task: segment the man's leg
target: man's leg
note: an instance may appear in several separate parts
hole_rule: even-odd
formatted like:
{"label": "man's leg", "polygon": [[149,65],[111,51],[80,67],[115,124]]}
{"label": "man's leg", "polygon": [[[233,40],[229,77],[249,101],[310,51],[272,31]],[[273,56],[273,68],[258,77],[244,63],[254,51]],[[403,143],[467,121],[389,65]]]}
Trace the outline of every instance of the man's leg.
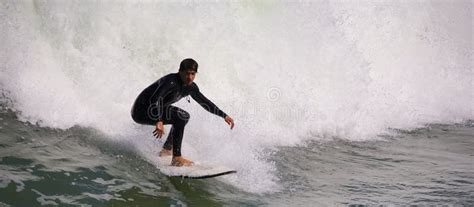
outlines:
{"label": "man's leg", "polygon": [[[171,155],[170,149],[174,150],[172,154],[173,154],[172,165],[177,166],[188,166],[193,164],[192,162],[181,157],[181,145],[183,137],[184,128],[188,121],[190,116],[187,112],[177,107],[172,106],[168,106],[165,110],[165,115],[163,118],[163,124],[171,124],[172,126],[170,132],[161,152],[160,151],[160,156]],[[152,109],[144,107],[135,106],[132,110],[132,117],[137,123],[151,125],[156,126],[157,121],[156,116],[152,116],[157,113],[157,112]]]}
{"label": "man's leg", "polygon": [[170,106],[168,112],[167,110],[169,116],[166,119],[170,118],[170,121],[172,125],[172,130],[171,130],[169,135],[172,141],[170,144],[172,145],[173,151],[173,156],[181,156],[181,145],[183,137],[184,131],[185,126],[189,120],[190,116],[189,113],[177,107],[171,106]]}
{"label": "man's leg", "polygon": [[169,133],[165,143],[164,142],[163,148],[169,150],[171,150],[173,145],[173,136],[172,136],[174,129],[174,127],[172,126]]}
{"label": "man's leg", "polygon": [[164,119],[164,124],[172,124],[172,129],[164,146],[165,147],[169,147],[169,145],[172,145],[173,154],[173,158],[172,165],[179,166],[186,165],[190,165],[193,163],[181,157],[181,146],[185,127],[190,117],[189,113],[177,107],[170,106],[166,108],[166,113]]}
{"label": "man's leg", "polygon": [[165,156],[170,156],[172,155],[173,143],[173,133],[174,129],[173,126],[172,126],[169,133],[165,143],[164,142],[163,148],[160,152],[159,155],[160,157]]}

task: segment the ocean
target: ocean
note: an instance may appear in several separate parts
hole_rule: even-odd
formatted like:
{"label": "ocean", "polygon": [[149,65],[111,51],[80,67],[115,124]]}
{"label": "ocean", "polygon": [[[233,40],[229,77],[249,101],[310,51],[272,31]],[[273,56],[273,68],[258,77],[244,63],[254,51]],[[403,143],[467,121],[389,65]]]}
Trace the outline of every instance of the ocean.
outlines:
{"label": "ocean", "polygon": [[[428,205],[471,206],[474,202],[474,147],[473,80],[472,1],[463,1],[197,1],[6,1],[0,2],[0,165],[0,206],[319,206]],[[236,126],[232,131],[221,118],[210,114],[193,101],[182,100],[175,105],[189,112],[191,118],[185,130],[182,152],[185,157],[201,162],[223,165],[236,169],[236,174],[201,180],[166,177],[156,167],[157,155],[164,141],[152,138],[153,127],[135,124],[129,113],[136,97],[144,88],[164,75],[177,72],[181,59],[193,57],[200,65],[196,80],[201,92],[235,120]]]}

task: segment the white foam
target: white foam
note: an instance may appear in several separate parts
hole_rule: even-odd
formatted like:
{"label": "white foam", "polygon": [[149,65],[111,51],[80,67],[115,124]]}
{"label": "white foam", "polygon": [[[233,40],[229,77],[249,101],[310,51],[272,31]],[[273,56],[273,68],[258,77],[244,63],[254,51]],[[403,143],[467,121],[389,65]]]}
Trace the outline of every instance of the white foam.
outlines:
{"label": "white foam", "polygon": [[221,118],[212,116],[193,103],[179,102],[179,106],[191,113],[191,120],[186,128],[183,150],[185,156],[231,167],[242,173],[223,179],[249,192],[271,192],[278,188],[278,179],[270,156],[261,153],[263,148],[297,145],[308,139],[339,137],[352,140],[366,140],[387,132],[387,128],[411,128],[434,122],[455,122],[473,118],[472,67],[472,3],[466,0],[448,3],[432,1],[402,2],[310,2],[303,3],[275,2],[210,3],[202,4],[182,2],[145,2],[110,4],[103,2],[15,2],[1,3],[0,80],[23,120],[63,129],[76,125],[94,127],[116,138],[131,139],[145,157],[154,157],[161,144],[153,145],[151,135],[152,128],[133,124],[129,114],[132,103],[140,91],[162,75],[176,71],[180,60],[190,56],[199,61],[200,67],[196,81],[204,94],[235,119],[237,127],[231,132]]}

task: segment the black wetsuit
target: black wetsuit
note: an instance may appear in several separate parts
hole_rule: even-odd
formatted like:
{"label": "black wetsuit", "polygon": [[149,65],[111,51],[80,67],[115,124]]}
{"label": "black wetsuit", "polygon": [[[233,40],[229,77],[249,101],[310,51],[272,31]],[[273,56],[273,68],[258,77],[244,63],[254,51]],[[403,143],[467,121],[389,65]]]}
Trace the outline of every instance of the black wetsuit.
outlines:
{"label": "black wetsuit", "polygon": [[173,156],[181,156],[181,145],[183,137],[184,128],[190,117],[189,113],[177,107],[170,105],[189,95],[205,109],[210,112],[221,117],[225,118],[226,114],[222,111],[213,103],[204,96],[199,90],[198,86],[194,83],[188,86],[184,84],[179,75],[179,73],[172,73],[161,78],[142,91],[135,101],[132,110],[132,117],[134,121],[141,124],[154,125],[159,121],[163,121],[164,124],[172,124],[172,127],[163,148],[166,149],[173,149]]}

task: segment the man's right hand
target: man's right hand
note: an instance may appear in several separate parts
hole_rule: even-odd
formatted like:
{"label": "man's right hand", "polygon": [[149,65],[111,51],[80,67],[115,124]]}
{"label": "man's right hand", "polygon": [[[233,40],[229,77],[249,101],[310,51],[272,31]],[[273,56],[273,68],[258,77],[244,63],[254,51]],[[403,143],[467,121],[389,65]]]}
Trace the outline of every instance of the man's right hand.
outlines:
{"label": "man's right hand", "polygon": [[161,138],[164,133],[164,128],[163,123],[164,122],[161,121],[157,122],[156,127],[157,128],[153,131],[153,135],[157,138]]}

